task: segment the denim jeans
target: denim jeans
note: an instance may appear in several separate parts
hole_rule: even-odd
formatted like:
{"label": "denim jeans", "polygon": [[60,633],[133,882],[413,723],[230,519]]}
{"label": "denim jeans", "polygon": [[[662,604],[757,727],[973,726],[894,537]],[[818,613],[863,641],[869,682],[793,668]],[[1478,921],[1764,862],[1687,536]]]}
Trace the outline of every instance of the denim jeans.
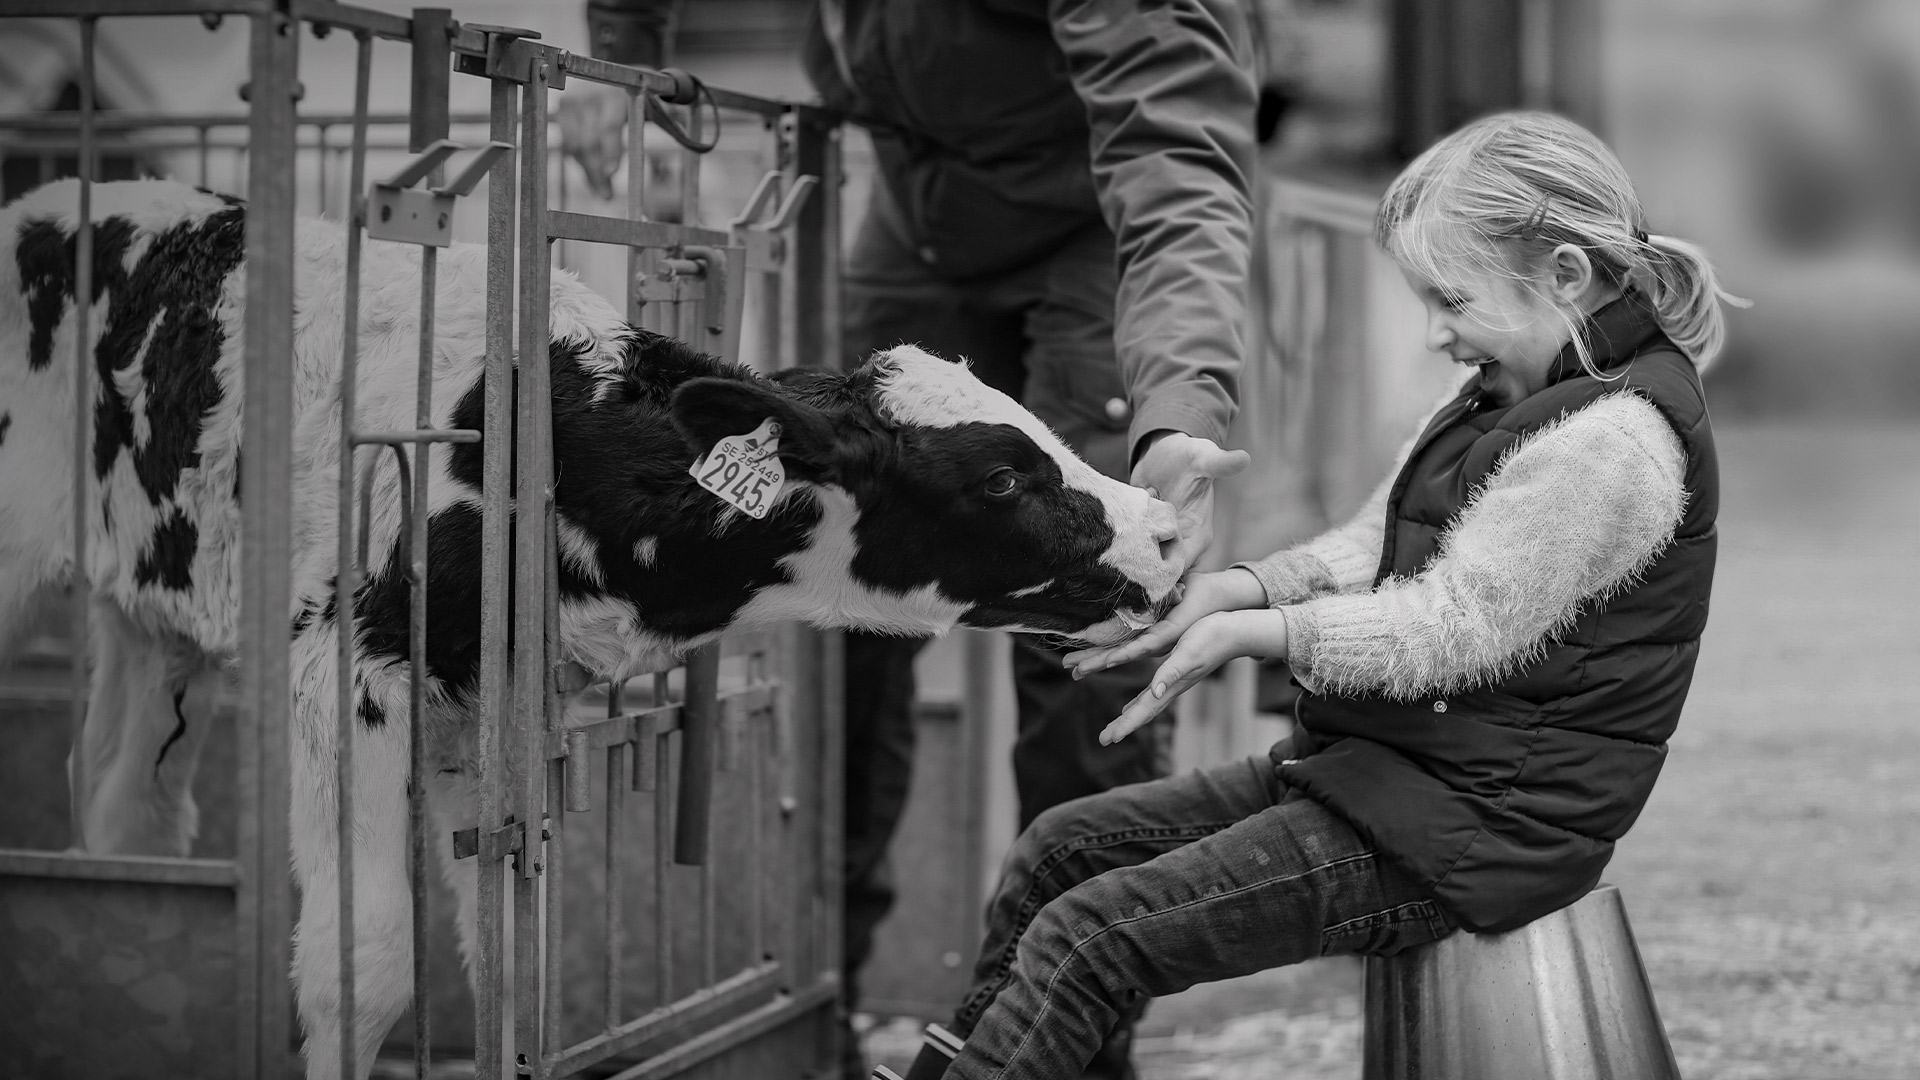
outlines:
{"label": "denim jeans", "polygon": [[1382,858],[1341,818],[1280,783],[1267,756],[1092,795],[1049,810],[1020,836],[1003,867],[970,991],[954,1016],[954,1031],[966,1037],[965,1047],[946,1073],[948,1080],[1068,1080],[1078,1075],[1131,1001],[1331,954],[1387,954],[1446,936],[1454,925],[1413,881]]}

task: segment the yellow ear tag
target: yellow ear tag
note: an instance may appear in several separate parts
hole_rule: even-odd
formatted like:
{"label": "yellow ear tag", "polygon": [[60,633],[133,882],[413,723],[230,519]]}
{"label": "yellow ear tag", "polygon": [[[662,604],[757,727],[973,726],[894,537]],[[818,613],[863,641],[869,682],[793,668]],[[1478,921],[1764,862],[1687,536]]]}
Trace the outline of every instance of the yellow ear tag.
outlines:
{"label": "yellow ear tag", "polygon": [[709,453],[695,462],[689,470],[701,486],[732,506],[756,519],[763,519],[770,511],[785,481],[784,468],[777,455],[780,424],[769,417],[749,434],[727,436],[717,441]]}

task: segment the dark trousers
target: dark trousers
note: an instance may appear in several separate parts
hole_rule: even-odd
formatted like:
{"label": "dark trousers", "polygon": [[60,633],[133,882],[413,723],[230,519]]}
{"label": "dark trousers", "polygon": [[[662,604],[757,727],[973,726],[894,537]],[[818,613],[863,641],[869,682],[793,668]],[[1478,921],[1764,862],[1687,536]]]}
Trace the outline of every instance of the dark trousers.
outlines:
{"label": "dark trousers", "polygon": [[[966,358],[979,377],[1023,402],[1097,469],[1123,480],[1128,470],[1126,439],[1130,416],[1113,346],[1114,246],[1110,232],[1097,222],[1071,237],[1053,254],[1030,266],[988,279],[958,283],[942,278],[906,241],[897,210],[878,183],[848,260],[846,341],[850,363],[898,343],[915,343],[947,359]],[[871,951],[874,929],[890,910],[896,894],[885,856],[909,791],[913,751],[913,659],[925,641],[849,633],[846,642],[846,750],[844,972],[849,1007],[858,1001],[858,973]],[[1054,805],[1120,785],[1164,777],[1170,767],[1171,721],[1156,722],[1113,747],[1099,746],[1097,734],[1146,683],[1152,664],[1131,665],[1075,683],[1059,663],[1059,654],[1022,640],[1014,645],[1012,667],[1018,705],[1018,729],[1013,758],[1020,828]],[[1117,1061],[1097,1065],[1088,1075],[1124,1077],[1127,1033],[1124,1029],[1107,1054]]]}
{"label": "dark trousers", "polygon": [[969,992],[951,1021],[966,1046],[944,1075],[951,1080],[994,1077],[1071,1077],[1095,1057],[1108,1033],[1135,1000],[1327,955],[1388,954],[1450,934],[1454,925],[1414,879],[1383,858],[1343,819],[1280,783],[1268,755],[1075,800],[1041,815],[1017,840],[1003,867]]}

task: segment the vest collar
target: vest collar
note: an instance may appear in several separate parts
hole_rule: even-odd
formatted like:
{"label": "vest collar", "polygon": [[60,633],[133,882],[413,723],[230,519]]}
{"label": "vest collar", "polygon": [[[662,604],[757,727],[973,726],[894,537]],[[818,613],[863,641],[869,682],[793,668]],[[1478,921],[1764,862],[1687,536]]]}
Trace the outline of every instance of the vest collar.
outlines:
{"label": "vest collar", "polygon": [[[1604,373],[1646,351],[1648,344],[1665,338],[1648,297],[1637,289],[1629,288],[1623,295],[1592,313],[1583,323],[1579,331],[1586,339],[1594,366]],[[1574,343],[1570,341],[1556,358],[1548,382],[1549,386],[1584,373]]]}

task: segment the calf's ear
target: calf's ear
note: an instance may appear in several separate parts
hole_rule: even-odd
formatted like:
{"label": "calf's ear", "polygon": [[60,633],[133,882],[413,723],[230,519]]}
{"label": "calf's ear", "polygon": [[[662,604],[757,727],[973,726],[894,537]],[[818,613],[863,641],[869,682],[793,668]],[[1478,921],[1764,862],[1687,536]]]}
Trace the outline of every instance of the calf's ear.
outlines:
{"label": "calf's ear", "polygon": [[704,377],[685,382],[672,394],[671,411],[674,424],[698,457],[707,454],[721,437],[748,433],[770,418],[781,424],[778,455],[790,473],[815,483],[835,479],[836,431],[830,415],[810,404],[784,395],[771,385],[757,380]]}

